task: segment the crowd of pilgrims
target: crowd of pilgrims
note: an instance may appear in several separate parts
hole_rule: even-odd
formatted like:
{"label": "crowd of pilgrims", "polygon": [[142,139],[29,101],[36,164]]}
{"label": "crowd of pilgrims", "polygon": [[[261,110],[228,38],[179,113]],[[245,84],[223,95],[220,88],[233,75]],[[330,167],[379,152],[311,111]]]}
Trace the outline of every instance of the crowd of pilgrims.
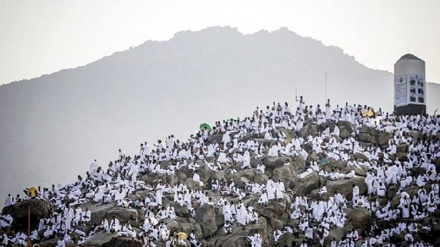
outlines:
{"label": "crowd of pilgrims", "polygon": [[[344,227],[347,217],[343,209],[347,207],[363,207],[370,210],[376,222],[388,221],[393,223],[391,228],[380,228],[376,224],[362,232],[350,229],[340,241],[332,240],[331,246],[353,246],[361,238],[363,246],[397,246],[392,242],[393,237],[404,233],[409,246],[433,246],[417,238],[417,231],[430,231],[435,222],[420,229],[416,223],[433,213],[440,204],[438,183],[440,178],[432,161],[440,157],[439,140],[434,138],[415,140],[407,133],[411,130],[421,131],[424,136],[435,136],[440,130],[440,117],[424,115],[404,116],[383,113],[380,109],[372,116],[364,113],[374,111],[369,106],[351,105],[331,107],[329,101],[324,108],[306,105],[301,97],[296,108],[292,109],[288,103],[274,103],[264,109],[256,108],[251,117],[220,122],[216,122],[212,129],[203,129],[189,138],[187,142],[182,142],[171,136],[150,146],[147,142],[140,144],[140,153],[131,158],[119,150],[118,158],[105,169],[96,161],[92,162],[85,178],[78,176],[78,180],[73,183],[43,188],[38,187],[38,196],[51,202],[55,209],[52,217],[40,221],[37,229],[32,229],[31,240],[35,242],[59,236],[58,246],[64,246],[68,243],[81,244],[94,234],[103,231],[140,240],[144,246],[156,246],[157,241],[165,241],[167,246],[173,246],[173,241],[181,241],[169,229],[164,219],[177,218],[173,205],[185,206],[194,217],[194,201],[221,208],[224,219],[223,234],[231,234],[235,227],[257,222],[259,216],[252,206],[243,205],[242,199],[252,194],[257,195],[259,204],[263,206],[274,200],[282,199],[284,193],[293,193],[286,189],[283,182],[270,180],[265,184],[250,182],[243,189],[236,186],[233,181],[213,180],[204,185],[198,173],[201,159],[212,171],[227,170],[232,173],[238,172],[234,168],[239,164],[240,169],[253,169],[257,172],[264,173],[265,167],[260,158],[267,156],[300,156],[307,161],[307,170],[298,176],[304,177],[313,172],[332,180],[356,176],[354,172],[345,173],[338,170],[326,171],[320,165],[308,158],[308,154],[302,147],[308,142],[316,153],[325,152],[329,158],[345,162],[347,166],[369,168],[365,180],[368,190],[366,194],[359,194],[359,187],[353,184],[353,199],[349,201],[337,191],[329,191],[323,186],[319,193],[335,193],[326,200],[311,200],[305,195],[293,195],[290,217],[298,222],[298,227],[287,226],[273,231],[273,240],[276,244],[283,233],[304,234],[309,241],[304,241],[300,246],[309,246],[313,243],[322,245],[330,230],[335,227]],[[92,215],[86,203],[105,204],[143,209],[145,217],[140,232],[133,229],[129,222],[122,222],[116,217],[93,226],[91,232],[87,234],[74,226],[89,224]],[[317,123],[349,121],[356,127],[351,136],[345,139],[339,139],[339,129],[336,125],[333,130],[327,129],[316,136],[296,137],[287,143],[284,134],[272,131],[281,127],[298,132],[310,118]],[[192,171],[192,178],[199,184],[198,189],[190,189],[184,183],[168,184],[160,181],[155,184],[149,184],[137,178],[148,173],[171,174],[180,172],[183,166]],[[385,148],[361,145],[358,140],[359,130],[364,125],[394,134]],[[390,202],[384,206],[378,202],[378,198],[385,197],[389,185],[398,185],[401,197],[399,206],[393,209]],[[27,241],[26,232],[5,232],[0,240],[2,245],[14,244],[25,245]],[[396,145],[409,144],[408,161],[402,162],[395,159]],[[275,144],[261,144],[255,140],[239,141],[243,137],[250,134],[259,135]],[[262,246],[262,236],[257,231],[247,237],[252,247]],[[140,190],[151,192],[145,199],[128,200],[128,195]],[[10,215],[1,215],[0,227],[5,230],[14,221]],[[10,195],[6,198],[5,207],[28,198]],[[194,231],[188,237],[192,246],[202,246]],[[209,135],[223,134],[221,143],[208,142]],[[402,189],[416,184],[419,189],[411,196]],[[354,159],[354,153],[361,153],[367,157],[367,162]],[[172,199],[172,203],[165,205],[162,200],[165,195]],[[256,156],[257,164],[251,164],[251,155]],[[72,232],[81,238],[71,239]],[[214,158],[212,163],[205,160],[209,157]],[[417,175],[413,172],[416,168],[420,171]],[[166,167],[163,161],[170,161]]]}

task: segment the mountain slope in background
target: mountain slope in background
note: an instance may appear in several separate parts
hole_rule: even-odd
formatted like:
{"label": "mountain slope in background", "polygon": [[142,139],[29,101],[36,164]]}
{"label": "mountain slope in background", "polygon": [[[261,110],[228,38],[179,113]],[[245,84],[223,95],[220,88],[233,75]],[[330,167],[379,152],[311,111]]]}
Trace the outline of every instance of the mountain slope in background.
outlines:
{"label": "mountain slope in background", "polygon": [[[118,148],[133,155],[141,142],[147,141],[151,144],[171,134],[184,140],[203,122],[212,123],[216,120],[243,116],[256,107],[271,103],[267,99],[295,103],[295,93],[305,96],[306,104],[324,104],[326,95],[334,104],[357,103],[371,103],[373,107],[391,111],[393,102],[392,73],[374,70],[361,65],[339,48],[325,46],[316,40],[302,37],[284,28],[271,33],[263,31],[250,35],[243,35],[233,28],[215,27],[196,32],[181,32],[169,41],[161,42],[148,41],[137,47],[123,52],[119,52],[83,67],[61,71],[35,79],[11,83],[0,87],[0,155],[3,172],[0,186],[2,199],[8,193],[16,193],[26,186],[37,185],[49,186],[53,182],[72,181],[96,158],[102,165],[117,157]],[[440,92],[440,86],[432,84],[428,86],[428,111],[435,111],[429,107],[440,103],[431,103]],[[327,71],[327,87],[324,79]]]}

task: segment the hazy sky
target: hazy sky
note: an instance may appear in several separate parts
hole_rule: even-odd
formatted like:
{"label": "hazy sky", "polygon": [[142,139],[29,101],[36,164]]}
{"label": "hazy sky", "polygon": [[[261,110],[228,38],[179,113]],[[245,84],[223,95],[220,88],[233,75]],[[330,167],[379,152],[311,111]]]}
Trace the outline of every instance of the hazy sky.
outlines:
{"label": "hazy sky", "polygon": [[222,1],[205,0],[115,1],[111,0],[95,1],[70,1],[54,0],[32,1],[0,0],[0,84],[37,77],[64,69],[84,65],[118,51],[126,50],[131,46],[136,46],[147,40],[168,40],[177,32],[187,30],[199,30],[212,26],[231,26],[246,34],[253,33],[262,29],[272,31],[284,27],[301,35],[317,39],[328,45],[338,46],[368,67],[392,72],[395,61],[406,53],[411,53],[426,61],[427,81],[440,82],[440,1],[436,0],[379,0],[357,1],[352,0],[298,1],[271,1],[244,0]]}

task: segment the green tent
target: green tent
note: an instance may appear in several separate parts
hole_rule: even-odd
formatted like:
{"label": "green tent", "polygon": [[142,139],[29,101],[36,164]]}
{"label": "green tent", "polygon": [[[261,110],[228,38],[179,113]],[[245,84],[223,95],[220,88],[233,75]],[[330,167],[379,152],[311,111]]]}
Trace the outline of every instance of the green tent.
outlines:
{"label": "green tent", "polygon": [[210,125],[206,123],[202,123],[201,125],[200,123],[199,129],[202,130],[211,130],[211,126]]}

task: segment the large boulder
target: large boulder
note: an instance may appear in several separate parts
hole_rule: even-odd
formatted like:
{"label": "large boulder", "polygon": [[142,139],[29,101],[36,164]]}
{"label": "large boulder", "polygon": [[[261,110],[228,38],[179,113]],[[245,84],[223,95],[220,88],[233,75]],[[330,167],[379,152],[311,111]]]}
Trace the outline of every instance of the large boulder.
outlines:
{"label": "large boulder", "polygon": [[369,160],[368,157],[367,157],[362,153],[358,152],[358,153],[353,154],[353,156],[356,160],[364,162],[364,161],[368,161]]}
{"label": "large boulder", "polygon": [[378,130],[370,127],[366,125],[362,125],[362,126],[359,132],[359,141],[364,143],[381,146],[383,149],[387,146],[389,141],[392,136],[392,134],[388,132]]}
{"label": "large boulder", "polygon": [[358,230],[358,232],[361,232],[372,224],[372,217],[371,213],[368,209],[364,208],[357,208],[350,210],[347,214],[347,216],[348,224],[352,226],[352,228]]}
{"label": "large boulder", "polygon": [[356,176],[360,176],[365,177],[369,168],[367,166],[363,165],[358,165],[360,166],[348,166],[344,169],[348,172],[350,171],[354,171]]}
{"label": "large boulder", "polygon": [[272,180],[276,181],[280,181],[283,182],[286,188],[290,187],[290,183],[292,180],[292,173],[290,165],[291,167],[290,163],[289,165],[285,165],[281,167],[279,167],[273,170]]}
{"label": "large boulder", "polygon": [[248,247],[249,245],[249,241],[247,237],[249,231],[240,231],[240,232],[232,234],[223,235],[218,238],[213,239],[213,240],[208,242],[207,246],[213,246],[211,247],[217,246],[221,246]]}
{"label": "large boulder", "polygon": [[193,220],[193,222],[189,221],[185,223],[180,223],[179,221],[179,227],[180,227],[179,231],[184,232],[190,234],[193,230],[195,234],[197,239],[202,239],[203,235],[203,233],[200,225],[198,224]]}
{"label": "large boulder", "polygon": [[330,246],[330,243],[333,239],[337,241],[338,242],[344,237],[345,233],[345,232],[344,228],[336,227],[330,229],[329,234],[325,239],[325,246]]}
{"label": "large boulder", "polygon": [[355,128],[354,127],[352,123],[348,121],[339,121],[335,124],[339,127],[340,132],[339,135],[340,138],[344,139],[350,137],[352,133],[353,133]]}
{"label": "large boulder", "polygon": [[202,188],[199,182],[194,180],[191,178],[187,178],[185,181],[185,186],[186,184],[187,188],[194,189]]}
{"label": "large boulder", "polygon": [[239,171],[231,176],[231,178],[234,182],[236,186],[240,188],[244,188],[246,184],[247,184],[252,181],[253,181],[254,177],[254,170],[252,169],[245,169],[240,171]]}
{"label": "large boulder", "polygon": [[280,219],[284,218],[282,217],[286,212],[287,208],[287,204],[285,199],[282,199],[278,200],[272,200],[266,205],[259,205],[256,201],[253,205],[255,211],[260,215],[268,219],[269,220],[273,218]]}
{"label": "large boulder", "polygon": [[280,131],[283,135],[284,133],[285,138],[286,139],[284,139],[286,143],[290,143],[292,139],[296,137],[296,134],[292,131],[283,127],[279,129],[281,130]]}
{"label": "large boulder", "polygon": [[296,244],[292,245],[293,242],[294,244],[296,239],[293,234],[287,232],[283,234],[282,234],[278,240],[278,242],[277,246],[282,246],[293,247],[297,246]]}
{"label": "large boulder", "polygon": [[303,178],[299,178],[298,182],[296,182],[294,186],[293,191],[296,195],[308,195],[312,190],[317,189],[320,187],[319,177],[317,172],[312,172]]}
{"label": "large boulder", "polygon": [[[60,240],[60,237],[56,237],[52,238],[43,240],[37,244],[41,247],[56,247],[57,245],[58,240]],[[15,247],[17,245],[10,245]]]}
{"label": "large boulder", "polygon": [[285,164],[290,162],[291,160],[291,158],[289,157],[267,157],[262,160],[263,164],[268,168],[266,169],[272,170],[278,167],[282,167]]}
{"label": "large boulder", "polygon": [[268,174],[256,172],[254,178],[254,182],[260,184],[267,184],[267,183],[269,179],[270,178],[266,175]]}
{"label": "large boulder", "polygon": [[222,142],[223,134],[213,134],[209,136],[207,142],[210,143],[220,143]]}
{"label": "large boulder", "polygon": [[[103,221],[106,216],[108,210],[109,210],[114,206],[111,204],[104,204],[99,206],[96,204],[88,204],[87,206],[88,208],[91,212],[91,219],[90,223],[95,225],[99,225]],[[108,218],[109,221],[112,218]]]}
{"label": "large boulder", "polygon": [[[225,180],[226,182],[226,175],[224,170],[219,170],[213,173],[212,174],[210,179],[213,180],[215,179],[216,180],[220,181]],[[208,183],[210,184],[210,180]]]}
{"label": "large boulder", "polygon": [[195,219],[198,224],[200,224],[201,228],[202,228],[203,238],[207,238],[214,234],[218,229],[217,223],[216,222],[216,218],[214,206],[207,204],[203,204],[196,209],[195,214]]}
{"label": "large boulder", "polygon": [[149,173],[139,178],[140,180],[145,182],[147,184],[157,184],[159,180],[163,181],[165,183],[173,185],[179,181],[179,177],[178,174],[171,174],[171,175],[155,173]]}
{"label": "large boulder", "polygon": [[207,164],[201,163],[199,168],[197,169],[197,173],[199,174],[201,181],[205,183],[206,184],[209,180],[213,174],[213,171],[209,168]]}
{"label": "large boulder", "polygon": [[[3,208],[2,213],[4,215],[8,214],[12,216],[14,220],[12,226],[15,230],[27,231],[28,225],[28,216],[30,216],[30,223],[31,229],[35,229],[38,226],[40,219],[50,217],[53,211],[52,204],[48,201],[44,199],[40,199],[34,198],[35,199],[24,200],[20,202]],[[28,214],[30,211],[30,215]]]}
{"label": "large boulder", "polygon": [[305,170],[306,166],[306,160],[298,156],[296,158],[295,156],[291,162],[291,163],[293,166],[292,167],[297,174]]}
{"label": "large boulder", "polygon": [[130,208],[115,207],[113,204],[105,204],[101,205],[93,204],[86,204],[87,208],[91,211],[91,224],[99,225],[105,218],[110,221],[114,215],[119,221],[125,222],[129,222],[133,226],[137,227],[140,221],[144,219],[144,215],[142,210]]}
{"label": "large boulder", "polygon": [[276,143],[276,141],[271,139],[264,139],[262,136],[261,138],[257,138],[253,140],[259,144],[259,145],[268,146],[272,145]]}
{"label": "large boulder", "polygon": [[140,241],[125,237],[114,237],[108,242],[103,244],[102,246],[105,247],[142,247],[142,245]]}
{"label": "large boulder", "polygon": [[378,142],[377,144],[382,147],[386,147],[387,146],[389,141],[392,136],[392,134],[388,132],[380,132],[377,134],[377,138]]}
{"label": "large boulder", "polygon": [[115,207],[111,207],[107,212],[106,217],[109,221],[114,216],[122,222],[129,222],[133,226],[138,226],[138,222],[142,219],[143,220],[144,218],[142,210],[138,210],[130,208]]}
{"label": "large boulder", "polygon": [[113,234],[105,232],[99,232],[89,237],[81,246],[88,247],[101,247],[105,244],[109,242],[114,238],[116,237],[116,234]]}
{"label": "large boulder", "polygon": [[359,141],[362,142],[369,144],[373,144],[375,143],[374,136],[370,133],[372,132],[360,132],[359,135]]}
{"label": "large boulder", "polygon": [[174,209],[176,216],[188,218],[186,217],[190,217],[190,213],[187,207],[185,206],[181,206],[181,205],[177,203],[175,204],[174,205]]}
{"label": "large boulder", "polygon": [[423,132],[415,130],[410,130],[408,133],[409,137],[410,136],[416,141],[422,138],[423,136]]}
{"label": "large boulder", "polygon": [[409,145],[405,143],[401,144],[396,145],[396,152],[401,153],[407,153],[409,149]]}
{"label": "large boulder", "polygon": [[348,179],[329,180],[326,182],[326,186],[329,193],[333,193],[336,191],[341,194],[345,196],[347,200],[351,200],[352,198],[353,184],[357,185],[359,187],[359,191],[360,195],[366,194],[367,188],[363,177],[353,177]]}
{"label": "large boulder", "polygon": [[299,134],[299,136],[305,139],[310,135],[311,136],[317,136],[318,134],[318,127],[317,125],[313,123],[310,123],[305,125],[300,129]]}
{"label": "large boulder", "polygon": [[366,125],[362,125],[361,129],[359,131],[359,141],[362,142],[372,144],[376,144],[377,142],[377,137],[376,139],[377,131],[378,130],[373,129]]}

